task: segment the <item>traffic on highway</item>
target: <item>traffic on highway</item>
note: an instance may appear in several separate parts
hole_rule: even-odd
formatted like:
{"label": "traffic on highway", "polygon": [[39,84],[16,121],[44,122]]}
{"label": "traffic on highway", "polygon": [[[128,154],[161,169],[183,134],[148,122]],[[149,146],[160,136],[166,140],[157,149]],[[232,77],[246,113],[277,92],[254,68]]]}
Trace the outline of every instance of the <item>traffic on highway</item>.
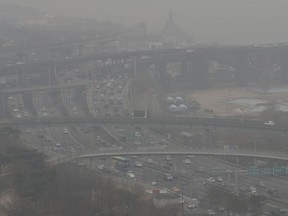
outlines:
{"label": "traffic on highway", "polygon": [[[18,77],[12,80],[9,87],[16,87],[17,91],[6,91],[7,107],[7,117],[22,122],[35,119],[39,122],[54,119],[87,119],[85,124],[78,122],[69,125],[64,121],[59,124],[28,125],[20,124],[21,136],[27,146],[44,153],[50,161],[62,162],[61,158],[77,164],[94,172],[98,172],[106,178],[110,178],[128,188],[139,186],[148,194],[168,194],[175,198],[175,202],[183,207],[186,214],[203,213],[210,215],[227,215],[228,209],[225,209],[224,204],[214,204],[210,201],[211,191],[217,189],[223,192],[234,194],[241,194],[246,197],[265,197],[263,204],[263,214],[274,209],[288,210],[287,177],[283,175],[278,176],[264,175],[258,176],[249,174],[249,167],[218,157],[216,153],[211,152],[205,156],[205,147],[201,146],[200,153],[185,152],[187,146],[177,137],[166,136],[151,129],[150,125],[155,123],[157,128],[162,126],[163,131],[165,123],[161,117],[138,119],[133,116],[133,108],[129,91],[132,77],[129,73],[129,67],[121,67],[117,73],[81,73],[81,69],[75,66],[56,69],[49,76],[49,86],[53,75],[54,85],[62,88],[46,88],[39,89],[38,82],[30,82],[29,91],[25,91],[26,83]],[[287,124],[271,120],[265,121],[230,118],[207,118],[195,117],[190,119],[196,125],[208,127],[230,127],[250,129],[260,129],[270,131],[287,130]],[[173,125],[189,125],[189,118],[165,116],[166,123]],[[108,60],[98,64],[103,71],[108,66],[118,67],[125,62]],[[224,146],[224,155],[243,160],[248,155],[228,151]],[[99,124],[92,124],[88,119],[105,119]],[[256,159],[261,157],[255,152],[248,157]],[[166,154],[162,152],[175,152],[184,151],[180,154]],[[129,152],[145,152],[145,154],[133,155]],[[121,124],[120,119],[129,122],[129,124]],[[147,124],[137,124],[137,121],[146,121]],[[262,157],[267,159],[267,154]],[[246,210],[251,212],[251,208]]]}

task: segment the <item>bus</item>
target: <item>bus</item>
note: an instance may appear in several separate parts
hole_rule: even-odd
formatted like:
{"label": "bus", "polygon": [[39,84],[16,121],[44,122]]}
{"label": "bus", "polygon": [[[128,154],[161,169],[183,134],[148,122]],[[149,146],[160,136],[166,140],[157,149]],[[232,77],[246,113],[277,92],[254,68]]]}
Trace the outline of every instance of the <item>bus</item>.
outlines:
{"label": "bus", "polygon": [[119,156],[116,156],[112,158],[112,166],[116,169],[122,171],[128,171],[130,167],[130,160],[127,158]]}

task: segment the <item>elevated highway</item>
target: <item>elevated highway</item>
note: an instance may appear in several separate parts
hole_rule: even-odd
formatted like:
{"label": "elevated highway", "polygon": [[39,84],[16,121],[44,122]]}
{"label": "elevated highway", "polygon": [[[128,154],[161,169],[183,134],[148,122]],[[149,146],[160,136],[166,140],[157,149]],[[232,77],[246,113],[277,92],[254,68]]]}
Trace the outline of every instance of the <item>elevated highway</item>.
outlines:
{"label": "elevated highway", "polygon": [[283,152],[261,151],[254,151],[242,149],[234,150],[226,150],[222,148],[191,148],[183,148],[167,149],[165,147],[157,150],[155,149],[148,150],[150,149],[145,150],[144,148],[132,149],[130,151],[126,151],[119,149],[114,149],[104,151],[86,152],[71,153],[47,160],[48,163],[55,164],[71,161],[79,159],[91,159],[97,157],[101,157],[124,156],[136,156],[134,155],[140,156],[151,155],[149,156],[166,155],[174,156],[181,155],[190,155],[213,156],[225,156],[246,157],[264,159],[270,159],[277,160],[288,161],[288,154]]}
{"label": "elevated highway", "polygon": [[26,88],[11,89],[1,90],[0,93],[7,94],[14,94],[28,92],[45,91],[52,91],[65,89],[72,88],[83,87],[87,86],[93,82],[80,82],[82,83],[78,83],[62,84],[58,85],[42,86]]}
{"label": "elevated highway", "polygon": [[235,118],[211,118],[189,117],[191,118],[183,117],[162,117],[140,118],[118,117],[111,118],[107,117],[61,117],[56,118],[50,117],[46,117],[44,118],[33,118],[11,119],[2,119],[0,122],[0,126],[18,126],[41,125],[64,125],[87,124],[91,124],[96,126],[111,125],[128,125],[145,127],[151,127],[155,126],[160,127],[170,126],[177,127],[190,127],[194,126],[213,127],[240,128],[255,129],[264,130],[279,131],[288,132],[288,123],[277,123],[274,125],[265,125],[264,121],[258,120],[245,120],[245,121]]}
{"label": "elevated highway", "polygon": [[[275,44],[277,45],[257,46],[245,46],[197,47],[178,49],[162,49],[154,50],[128,51],[77,56],[70,58],[52,59],[45,61],[40,61],[24,64],[5,65],[0,67],[0,75],[6,75],[13,74],[17,71],[22,71],[21,74],[38,73],[49,73],[42,68],[59,67],[69,67],[89,62],[99,62],[104,63],[107,61],[116,62],[127,63],[134,65],[134,73],[145,73],[151,65],[155,66],[158,78],[162,80],[167,72],[167,65],[170,63],[181,63],[181,74],[188,83],[197,84],[202,83],[203,87],[209,84],[209,75],[208,71],[209,67],[209,62],[214,61],[218,63],[236,69],[235,76],[240,83],[245,83],[249,81],[260,71],[262,66],[278,66],[277,72],[281,77],[281,81],[288,81],[288,46],[285,44]],[[102,71],[100,66],[94,67]],[[270,75],[274,75],[271,70]]]}

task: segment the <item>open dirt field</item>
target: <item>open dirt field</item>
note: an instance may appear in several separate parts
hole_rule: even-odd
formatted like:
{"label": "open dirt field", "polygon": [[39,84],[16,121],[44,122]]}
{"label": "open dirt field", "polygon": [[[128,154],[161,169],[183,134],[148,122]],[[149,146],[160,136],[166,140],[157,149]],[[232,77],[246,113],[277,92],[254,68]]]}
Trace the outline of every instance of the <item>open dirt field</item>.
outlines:
{"label": "open dirt field", "polygon": [[[237,87],[233,88],[220,88],[204,90],[195,91],[188,95],[184,95],[192,101],[196,101],[200,103],[203,109],[213,109],[214,113],[218,116],[229,115],[255,114],[257,114],[257,112],[251,110],[252,107],[239,104],[229,103],[227,102],[236,99],[250,99],[265,100],[269,103],[276,102],[274,101],[285,103],[288,101],[288,92],[274,93],[265,94],[258,92],[254,89],[248,88],[242,88]],[[241,112],[238,112],[240,108]]]}

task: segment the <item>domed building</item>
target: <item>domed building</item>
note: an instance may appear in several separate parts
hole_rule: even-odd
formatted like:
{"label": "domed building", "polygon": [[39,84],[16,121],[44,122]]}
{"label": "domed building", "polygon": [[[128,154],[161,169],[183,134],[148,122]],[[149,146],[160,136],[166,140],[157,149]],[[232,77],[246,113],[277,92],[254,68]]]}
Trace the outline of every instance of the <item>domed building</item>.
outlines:
{"label": "domed building", "polygon": [[162,37],[163,37],[166,44],[166,46],[168,46],[172,47],[182,45],[185,43],[192,43],[193,41],[192,37],[187,33],[183,31],[179,25],[174,20],[172,12],[170,10],[169,14],[169,18],[167,22],[165,23],[163,28],[161,32]]}

